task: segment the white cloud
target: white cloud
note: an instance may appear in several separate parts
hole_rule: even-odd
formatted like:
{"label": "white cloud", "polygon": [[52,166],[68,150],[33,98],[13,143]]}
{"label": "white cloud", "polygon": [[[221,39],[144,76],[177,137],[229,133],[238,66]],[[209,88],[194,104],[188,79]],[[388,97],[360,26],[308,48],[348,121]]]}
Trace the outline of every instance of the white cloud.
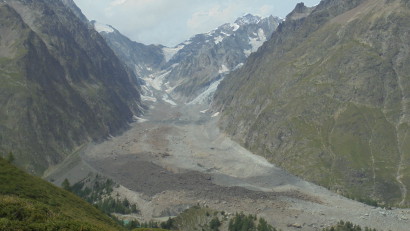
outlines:
{"label": "white cloud", "polygon": [[259,10],[258,14],[262,16],[269,16],[274,10],[273,11],[274,7],[271,5],[264,5],[260,7]]}
{"label": "white cloud", "polygon": [[[214,5],[213,7],[205,11],[194,12],[188,20],[187,19],[187,24],[188,28],[194,32],[199,30],[203,32],[207,32],[205,28],[210,29],[208,28],[210,24],[215,24],[213,25],[218,26],[224,23],[231,22],[232,18],[236,17],[235,12],[235,7],[229,6],[224,8],[223,6],[219,5]],[[205,31],[203,30],[201,29],[205,29]]]}
{"label": "white cloud", "polygon": [[110,3],[112,4],[109,5],[113,6],[116,6],[124,4],[124,3],[128,1],[126,0],[116,0]]}

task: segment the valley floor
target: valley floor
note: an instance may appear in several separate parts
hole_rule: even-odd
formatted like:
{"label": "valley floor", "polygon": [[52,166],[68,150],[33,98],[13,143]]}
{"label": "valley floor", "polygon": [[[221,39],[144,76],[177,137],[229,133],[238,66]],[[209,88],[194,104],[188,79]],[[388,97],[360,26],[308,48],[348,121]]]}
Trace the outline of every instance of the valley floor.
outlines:
{"label": "valley floor", "polygon": [[[90,145],[82,150],[81,160],[71,162],[77,164],[65,164],[66,174],[57,176],[61,179],[65,177],[75,180],[85,176],[88,171],[95,171],[109,177],[122,186],[115,189],[120,195],[125,196],[132,202],[138,203],[141,212],[139,219],[148,220],[153,219],[166,219],[170,216],[174,216],[191,206],[198,204],[231,214],[242,211],[264,217],[274,226],[283,230],[296,230],[299,225],[305,230],[320,230],[341,220],[350,221],[356,224],[384,230],[408,230],[410,223],[410,210],[395,209],[387,210],[372,207],[344,198],[325,189],[295,177],[276,167],[261,157],[254,155],[233,141],[217,128],[218,114],[209,112],[205,106],[194,105],[186,106],[176,106],[159,100],[152,103],[149,111],[124,134],[99,144]],[[56,171],[50,175],[58,175]]]}

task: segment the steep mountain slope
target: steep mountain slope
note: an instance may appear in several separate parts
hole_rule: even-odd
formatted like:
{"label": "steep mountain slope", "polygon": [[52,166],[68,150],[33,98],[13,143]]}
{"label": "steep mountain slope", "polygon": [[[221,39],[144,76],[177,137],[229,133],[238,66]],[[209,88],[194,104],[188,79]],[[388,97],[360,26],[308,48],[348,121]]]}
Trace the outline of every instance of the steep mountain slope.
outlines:
{"label": "steep mountain slope", "polygon": [[124,63],[139,77],[143,77],[153,73],[159,71],[165,62],[165,58],[162,49],[165,46],[159,45],[146,45],[132,41],[127,37],[123,35],[116,29],[108,25],[99,24],[98,22],[92,21],[95,28],[104,38],[108,44],[123,63]]}
{"label": "steep mountain slope", "polygon": [[222,112],[221,126],[229,133],[248,148],[293,173],[354,198],[369,198],[397,205],[410,205],[410,199],[406,191],[410,186],[410,141],[409,133],[410,63],[410,2],[402,0],[324,0],[314,9],[307,8],[301,3],[296,8],[278,28],[269,41],[256,53],[251,55],[244,67],[228,76],[218,89],[215,98],[215,109]]}
{"label": "steep mountain slope", "polygon": [[90,23],[83,13],[82,13],[81,9],[77,6],[73,0],[61,0],[61,2],[75,14],[77,18],[79,18],[83,23],[88,24]]}
{"label": "steep mountain slope", "polygon": [[251,52],[255,52],[273,32],[281,20],[272,16],[267,18],[262,18],[248,14],[238,19],[233,23],[227,23],[208,33],[195,35],[190,39],[172,48],[159,45],[146,45],[132,41],[111,26],[92,22],[95,28],[104,38],[120,59],[139,77],[146,80],[142,82],[144,94],[153,97],[151,89],[158,90],[164,90],[174,98],[186,103],[197,103],[208,102],[213,94],[224,75],[241,66],[245,61]]}
{"label": "steep mountain slope", "polygon": [[11,165],[0,157],[0,230],[97,230],[123,230],[114,221],[92,206],[74,195],[51,184],[39,178],[31,176]]}
{"label": "steep mountain slope", "polygon": [[79,147],[89,141],[97,141],[126,128],[134,115],[140,112],[140,97],[134,75],[127,71],[100,35],[79,19],[60,1],[38,1],[10,0],[0,3],[0,146],[0,150],[14,152],[18,164],[36,174],[40,174],[49,166],[57,163]]}
{"label": "steep mountain slope", "polygon": [[262,18],[248,14],[236,20],[235,23],[227,23],[208,33],[197,35],[173,48],[164,48],[167,61],[166,75],[164,77],[164,83],[167,83],[168,92],[175,98],[181,101],[194,103],[209,100],[207,97],[213,93],[223,76],[233,70],[241,66],[245,61],[251,52],[255,52],[272,33],[276,28],[281,20],[274,17]]}

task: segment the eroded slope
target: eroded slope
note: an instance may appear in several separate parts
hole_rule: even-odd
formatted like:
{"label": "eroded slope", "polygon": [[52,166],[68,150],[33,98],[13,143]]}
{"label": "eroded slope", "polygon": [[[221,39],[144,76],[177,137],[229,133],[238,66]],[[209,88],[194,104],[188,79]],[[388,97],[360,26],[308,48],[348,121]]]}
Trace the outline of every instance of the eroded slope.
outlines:
{"label": "eroded slope", "polygon": [[222,111],[221,127],[248,148],[293,173],[354,198],[370,198],[398,205],[408,205],[407,189],[410,185],[409,124],[409,113],[408,108],[410,87],[409,70],[410,65],[409,46],[410,11],[408,1],[353,1],[323,1],[306,17],[292,17],[297,14],[309,9],[296,9],[279,27],[271,39],[258,52],[251,56],[243,68],[230,75],[220,86],[215,97],[215,108]]}

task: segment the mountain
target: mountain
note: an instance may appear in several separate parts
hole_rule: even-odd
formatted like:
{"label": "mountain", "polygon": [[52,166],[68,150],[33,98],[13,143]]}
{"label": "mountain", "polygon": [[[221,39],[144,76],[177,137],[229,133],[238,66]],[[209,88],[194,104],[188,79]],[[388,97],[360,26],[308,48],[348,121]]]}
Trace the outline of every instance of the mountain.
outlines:
{"label": "mountain", "polygon": [[172,48],[159,45],[146,45],[132,41],[120,33],[111,26],[93,22],[95,28],[104,38],[120,59],[142,79],[144,94],[153,97],[152,90],[164,90],[174,98],[185,103],[198,103],[209,102],[213,93],[225,74],[241,66],[250,54],[258,49],[277,27],[281,19],[272,16],[264,18],[247,14],[234,22],[225,24],[208,33],[196,35],[184,42]]}
{"label": "mountain", "polygon": [[73,0],[61,0],[62,3],[74,13],[76,17],[80,19],[83,23],[88,24],[89,24],[89,21],[82,12],[80,8],[77,6]]}
{"label": "mountain", "polygon": [[160,69],[165,62],[165,57],[164,57],[162,49],[165,46],[159,45],[146,45],[132,41],[127,37],[123,35],[117,30],[111,26],[102,24],[95,21],[91,21],[97,31],[101,34],[107,43],[112,49],[121,61],[126,64],[127,67],[134,72],[137,77],[143,77],[151,74],[160,70]]}
{"label": "mountain", "polygon": [[89,231],[106,230],[123,230],[114,221],[91,205],[82,200],[76,196],[49,183],[37,177],[31,176],[0,158],[0,230],[85,230]]}
{"label": "mountain", "polygon": [[0,141],[0,151],[5,152],[13,151],[18,165],[36,174],[40,174],[50,166],[59,162],[85,144],[91,141],[100,141],[112,134],[117,134],[128,127],[128,123],[133,121],[133,116],[141,113],[139,87],[136,82],[135,77],[120,61],[98,33],[74,14],[62,1],[41,1],[9,0],[0,2]]}
{"label": "mountain", "polygon": [[249,149],[263,156],[292,173],[355,199],[375,200],[384,203],[396,205],[410,205],[410,198],[407,194],[410,186],[410,128],[410,113],[409,109],[410,89],[409,69],[410,65],[410,36],[410,2],[402,0],[324,0],[317,6],[311,9],[299,3],[295,9],[278,28],[270,40],[251,56],[243,67],[229,75],[219,86],[214,99],[214,110],[221,112],[220,126],[229,134]]}
{"label": "mountain", "polygon": [[166,83],[167,92],[171,93],[172,97],[186,103],[200,103],[208,101],[210,97],[225,74],[240,67],[251,53],[256,51],[273,32],[276,28],[281,20],[274,17],[262,18],[248,14],[233,22],[225,24],[210,32],[205,34],[199,34],[173,48],[164,48],[164,52],[168,61],[165,70],[164,83]]}

